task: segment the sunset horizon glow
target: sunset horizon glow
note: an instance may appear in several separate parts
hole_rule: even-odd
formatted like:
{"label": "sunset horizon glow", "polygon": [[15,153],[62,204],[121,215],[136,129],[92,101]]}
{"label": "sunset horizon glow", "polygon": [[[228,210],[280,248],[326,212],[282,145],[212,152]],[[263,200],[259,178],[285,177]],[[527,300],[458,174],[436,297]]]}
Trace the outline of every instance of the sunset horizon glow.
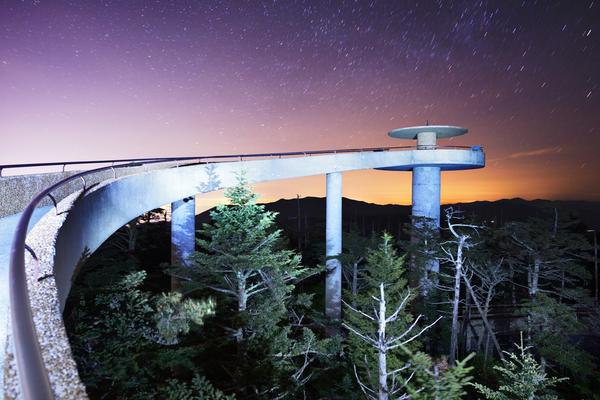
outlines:
{"label": "sunset horizon glow", "polygon": [[[477,1],[407,3],[385,2],[327,3],[304,1],[247,3],[238,1],[149,3],[40,1],[4,1],[0,17],[0,164],[106,159],[260,153],[414,145],[414,141],[391,139],[386,134],[392,129],[426,123],[465,126],[470,133],[452,140],[440,140],[440,145],[483,146],[487,160],[485,169],[442,172],[442,204],[509,198],[564,200],[600,200],[600,90],[600,3]],[[410,204],[410,172],[359,171],[344,174],[344,197],[381,204]],[[324,176],[258,184],[261,201],[325,195]],[[223,197],[216,193],[205,200]]]}

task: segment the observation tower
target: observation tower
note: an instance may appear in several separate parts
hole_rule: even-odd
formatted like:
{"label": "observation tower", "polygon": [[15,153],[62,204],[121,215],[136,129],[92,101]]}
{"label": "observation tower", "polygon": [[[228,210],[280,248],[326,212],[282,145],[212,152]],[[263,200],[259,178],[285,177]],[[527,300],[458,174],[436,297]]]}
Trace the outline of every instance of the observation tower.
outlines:
{"label": "observation tower", "polygon": [[[430,227],[440,229],[440,187],[441,171],[471,169],[484,167],[485,161],[477,163],[469,162],[454,157],[455,151],[468,149],[483,156],[482,148],[478,146],[467,147],[451,146],[438,146],[438,139],[449,138],[466,134],[469,129],[457,126],[435,125],[426,125],[394,129],[389,132],[389,136],[394,138],[416,140],[415,160],[409,168],[405,166],[380,168],[386,170],[398,170],[403,171],[412,170],[412,208],[413,226],[417,226],[422,223],[428,223],[418,221],[429,221]],[[428,270],[439,272],[439,262],[435,260],[429,260],[426,266]]]}

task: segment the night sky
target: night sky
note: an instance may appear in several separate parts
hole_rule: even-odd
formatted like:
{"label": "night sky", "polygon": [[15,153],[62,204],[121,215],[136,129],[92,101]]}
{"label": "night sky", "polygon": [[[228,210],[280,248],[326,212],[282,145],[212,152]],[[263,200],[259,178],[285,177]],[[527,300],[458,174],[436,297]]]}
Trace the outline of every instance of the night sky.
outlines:
{"label": "night sky", "polygon": [[[494,200],[508,197],[600,200],[600,1],[373,1],[167,2],[19,1],[0,1],[0,163],[162,156],[178,156],[369,147],[413,144],[388,138],[386,132],[394,128],[429,123],[466,126],[471,132],[444,144],[485,146],[488,162],[486,169],[443,173],[442,201]],[[344,196],[381,203],[409,203],[411,174],[373,171],[344,174]],[[258,185],[266,200],[289,196],[324,195],[324,177]]]}

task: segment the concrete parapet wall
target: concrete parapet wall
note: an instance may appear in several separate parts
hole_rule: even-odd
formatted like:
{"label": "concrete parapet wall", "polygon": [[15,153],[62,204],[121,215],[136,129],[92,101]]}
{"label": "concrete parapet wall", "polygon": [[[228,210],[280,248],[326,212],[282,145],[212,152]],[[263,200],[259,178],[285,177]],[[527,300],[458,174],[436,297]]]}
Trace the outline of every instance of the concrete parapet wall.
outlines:
{"label": "concrete parapet wall", "polygon": [[[46,173],[0,177],[0,218],[21,212],[37,193],[60,181],[82,171],[68,171],[60,172]],[[129,167],[115,167],[114,171],[110,170],[92,174],[85,177],[85,185],[87,188],[102,181],[113,178],[125,176],[158,169],[170,168],[178,164],[170,161],[169,163],[148,164],[143,166]],[[83,180],[76,180],[66,184],[52,193],[56,200],[60,201],[72,193],[82,189],[84,184]],[[51,198],[47,197],[38,205],[41,206],[53,205]]]}
{"label": "concrete parapet wall", "polygon": [[[74,193],[58,204],[57,212],[48,212],[31,231],[27,237],[27,244],[33,251],[37,259],[33,258],[31,254],[26,253],[25,264],[31,310],[44,364],[48,373],[51,387],[56,399],[87,399],[85,388],[79,377],[76,364],[72,356],[70,346],[62,318],[61,308],[56,296],[57,290],[55,280],[53,276],[55,254],[57,250],[56,242],[62,228],[69,216],[69,211],[81,193]],[[4,399],[22,399],[22,392],[19,383],[19,374],[14,353],[14,338],[9,334],[4,371],[5,378]]]}
{"label": "concrete parapet wall", "polygon": [[[70,171],[68,172],[62,172],[12,176],[6,177],[0,177],[0,218],[21,212],[36,194],[48,187],[78,172],[79,171]],[[58,201],[63,199],[69,194],[82,187],[82,182],[73,182],[58,190],[54,195]],[[46,198],[39,206],[52,205],[50,198]]]}
{"label": "concrete parapet wall", "polygon": [[[166,168],[165,164],[143,167],[134,167],[120,170],[115,180],[112,170],[86,180],[86,190],[81,190],[82,182],[74,182],[72,187],[76,192],[67,196],[59,205],[56,213],[50,212],[38,223],[27,238],[27,242],[41,261],[37,263],[29,256],[25,257],[31,307],[42,353],[56,399],[87,398],[72,357],[62,318],[62,311],[78,268],[89,254],[96,250],[107,238],[123,225],[144,212],[196,194],[219,190],[236,185],[236,174],[244,171],[249,183],[254,183],[347,171],[378,168],[396,168],[407,171],[416,165],[436,165],[461,164],[465,169],[484,167],[484,153],[468,150],[417,150],[411,151],[361,152],[318,156],[218,163],[187,166],[179,168]],[[15,374],[9,374],[7,385],[8,393],[14,393],[18,386],[14,381]],[[19,180],[1,190],[20,190]],[[108,179],[95,186],[90,183]],[[28,197],[23,189],[22,202]]]}

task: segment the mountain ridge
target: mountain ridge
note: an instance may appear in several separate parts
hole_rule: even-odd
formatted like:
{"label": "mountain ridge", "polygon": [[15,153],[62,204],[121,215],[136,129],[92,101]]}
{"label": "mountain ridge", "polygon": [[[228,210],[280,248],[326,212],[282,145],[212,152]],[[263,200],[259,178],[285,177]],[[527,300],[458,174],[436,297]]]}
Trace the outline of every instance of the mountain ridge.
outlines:
{"label": "mountain ridge", "polygon": [[[579,220],[590,229],[600,230],[600,201],[580,200],[551,200],[541,199],[527,200],[519,197],[492,201],[487,200],[452,203],[441,205],[442,209],[449,206],[462,210],[467,216],[473,215],[481,220],[489,222],[493,225],[500,225],[509,221],[520,221],[525,220],[529,217],[545,217],[554,215],[554,208],[561,214],[567,214]],[[386,204],[382,205],[343,197],[342,209],[344,223],[352,223],[360,225],[368,224],[372,227],[399,229],[397,225],[410,221],[411,205]],[[276,201],[262,204],[270,211],[278,212],[278,222],[289,226],[291,221],[297,221],[299,215],[302,223],[315,224],[325,220],[325,197],[308,196],[297,199],[280,199]],[[199,215],[202,220],[207,221],[209,210]]]}

